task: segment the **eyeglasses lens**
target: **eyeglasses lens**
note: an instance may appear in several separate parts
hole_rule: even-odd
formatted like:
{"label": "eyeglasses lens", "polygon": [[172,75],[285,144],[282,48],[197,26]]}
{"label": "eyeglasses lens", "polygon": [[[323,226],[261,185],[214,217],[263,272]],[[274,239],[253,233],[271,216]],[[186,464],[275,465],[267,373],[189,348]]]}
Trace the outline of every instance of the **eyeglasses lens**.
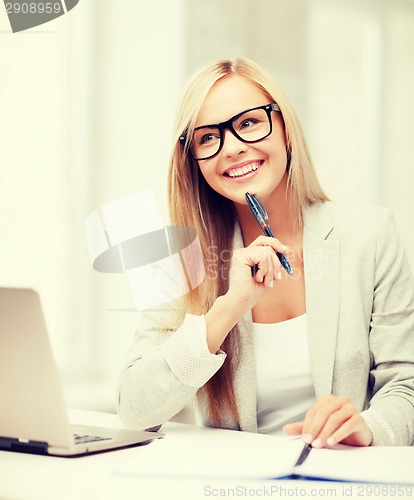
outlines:
{"label": "eyeglasses lens", "polygon": [[[233,129],[232,131],[236,137],[244,142],[256,142],[266,137],[270,132],[271,128],[269,116],[264,109],[255,109],[246,112],[232,120],[231,124]],[[211,157],[217,153],[221,145],[221,137],[220,128],[213,126],[198,128],[194,132],[192,144],[192,151],[194,156],[199,159]]]}

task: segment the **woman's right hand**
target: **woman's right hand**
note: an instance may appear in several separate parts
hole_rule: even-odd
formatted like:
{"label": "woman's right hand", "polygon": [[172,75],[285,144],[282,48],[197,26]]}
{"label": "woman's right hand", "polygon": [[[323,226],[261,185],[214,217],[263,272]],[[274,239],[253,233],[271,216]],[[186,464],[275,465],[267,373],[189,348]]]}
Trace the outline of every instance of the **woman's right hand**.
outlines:
{"label": "woman's right hand", "polygon": [[[281,277],[280,273],[283,269],[275,252],[285,253],[287,249],[278,239],[264,236],[259,236],[247,247],[234,251],[232,257],[230,265],[230,280],[229,289],[226,295],[234,300],[239,304],[245,304],[246,310],[251,309],[273,284],[273,281]],[[253,277],[252,269],[256,265],[258,270]]]}
{"label": "woman's right hand", "polygon": [[[275,250],[284,253],[288,248],[275,238],[259,236],[248,247],[237,250],[233,252],[230,264],[229,288],[226,294],[218,297],[213,305],[205,316],[207,329],[207,344],[211,353],[216,353],[222,344],[228,333],[246,312],[253,308],[258,301],[272,286],[273,281],[277,279],[282,267],[276,255]],[[252,274],[252,268],[256,264],[258,269],[255,275]]]}

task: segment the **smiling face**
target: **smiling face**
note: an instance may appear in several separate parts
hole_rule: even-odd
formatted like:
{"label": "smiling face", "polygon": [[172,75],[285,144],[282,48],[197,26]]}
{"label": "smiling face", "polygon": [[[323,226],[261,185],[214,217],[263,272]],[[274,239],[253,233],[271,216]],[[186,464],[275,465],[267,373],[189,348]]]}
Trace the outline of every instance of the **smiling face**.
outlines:
{"label": "smiling face", "polygon": [[[218,193],[236,203],[245,204],[245,195],[247,191],[257,194],[263,201],[280,193],[284,196],[286,187],[286,168],[287,162],[286,145],[283,121],[279,112],[272,110],[271,115],[273,129],[271,134],[263,140],[253,143],[247,143],[240,140],[228,128],[224,132],[224,143],[218,154],[212,158],[198,161],[199,167],[207,183]],[[219,80],[211,89],[202,106],[196,122],[196,128],[226,121],[245,110],[265,105],[271,102],[268,97],[247,79],[237,74],[233,74]],[[242,126],[249,126],[248,122]]]}

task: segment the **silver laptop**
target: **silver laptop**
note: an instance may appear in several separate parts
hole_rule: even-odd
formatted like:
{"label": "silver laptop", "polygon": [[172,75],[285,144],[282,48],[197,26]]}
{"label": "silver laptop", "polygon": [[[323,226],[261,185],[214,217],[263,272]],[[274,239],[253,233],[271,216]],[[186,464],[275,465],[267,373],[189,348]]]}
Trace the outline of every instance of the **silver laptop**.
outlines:
{"label": "silver laptop", "polygon": [[70,425],[59,380],[59,375],[53,356],[42,311],[39,295],[31,289],[7,288],[0,288],[0,450],[62,456],[75,456],[135,445],[146,444],[155,439],[162,437],[163,433],[124,430],[96,427]]}

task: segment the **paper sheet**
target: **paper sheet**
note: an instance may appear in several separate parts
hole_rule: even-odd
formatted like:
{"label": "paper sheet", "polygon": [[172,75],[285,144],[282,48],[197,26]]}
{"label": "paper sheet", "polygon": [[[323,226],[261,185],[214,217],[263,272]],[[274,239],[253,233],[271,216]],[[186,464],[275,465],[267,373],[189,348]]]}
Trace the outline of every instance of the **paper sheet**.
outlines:
{"label": "paper sheet", "polygon": [[300,439],[296,439],[232,431],[205,429],[198,429],[197,433],[180,434],[168,433],[165,438],[152,443],[148,446],[137,449],[133,459],[129,459],[116,469],[115,474],[173,477],[224,478],[252,479],[273,478],[291,474],[294,465],[303,447],[303,443]]}
{"label": "paper sheet", "polygon": [[296,469],[296,473],[310,477],[339,480],[347,480],[355,482],[391,483],[400,484],[414,484],[414,447],[359,447],[341,446],[341,450],[332,450],[326,449],[312,450],[304,464]]}
{"label": "paper sheet", "polygon": [[414,447],[354,447],[339,445],[332,449],[313,449],[302,466],[293,468],[303,448],[303,441],[299,438],[291,438],[199,427],[190,427],[185,429],[177,429],[167,433],[164,438],[141,448],[137,448],[132,458],[120,464],[114,472],[120,475],[141,475],[145,476],[242,479],[266,479],[286,477],[295,474],[310,478],[342,481],[405,484],[414,484]]}

